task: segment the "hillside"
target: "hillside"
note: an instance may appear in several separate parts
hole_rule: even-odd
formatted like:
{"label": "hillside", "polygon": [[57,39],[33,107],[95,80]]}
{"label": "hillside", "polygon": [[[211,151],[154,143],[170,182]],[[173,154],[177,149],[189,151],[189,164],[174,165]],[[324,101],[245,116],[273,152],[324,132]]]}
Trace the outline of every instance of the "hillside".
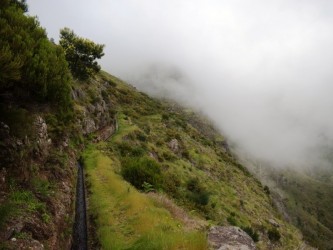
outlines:
{"label": "hillside", "polygon": [[301,230],[305,239],[312,245],[320,249],[331,249],[333,242],[333,194],[331,191],[333,187],[331,178],[332,172],[328,170],[322,170],[300,171],[289,169],[284,169],[280,170],[276,169],[266,168],[262,165],[261,170],[261,176],[257,176],[271,188],[275,200],[280,204],[282,210],[285,214],[285,218],[291,222]]}
{"label": "hillside", "polygon": [[[257,240],[257,248],[262,249],[294,249],[301,245],[301,236],[295,228],[284,221],[273,206],[271,199],[264,187],[230,154],[226,142],[207,120],[189,110],[172,103],[153,99],[109,74],[104,72],[85,82],[74,82],[72,93],[76,120],[72,123],[67,133],[59,134],[57,128],[52,122],[52,112],[28,110],[30,116],[42,122],[41,127],[46,128],[44,135],[36,133],[50,144],[37,158],[27,153],[20,158],[29,163],[25,171],[17,172],[14,167],[21,168],[26,167],[17,161],[12,163],[11,168],[5,168],[1,212],[2,228],[7,228],[2,236],[3,248],[31,243],[33,239],[53,249],[69,244],[73,220],[75,175],[75,159],[83,145],[94,144],[84,151],[83,158],[87,169],[89,216],[95,220],[96,239],[107,249],[106,239],[111,238],[123,239],[119,246],[127,247],[140,243],[140,229],[148,233],[150,229],[142,229],[135,227],[136,219],[153,227],[156,219],[165,216],[165,226],[159,229],[163,232],[175,232],[175,237],[168,233],[170,242],[192,242],[191,238],[202,239],[197,243],[198,249],[204,249],[206,245],[205,237],[209,225],[236,225],[243,228]],[[151,204],[151,211],[143,214],[140,208],[132,214],[141,215],[140,219],[131,217],[124,208],[138,205],[144,203]],[[134,191],[133,197],[123,197],[124,201],[119,200],[119,192],[129,189]],[[281,237],[278,241],[270,235],[277,231]],[[116,200],[124,205],[117,207],[112,203]],[[126,206],[127,198],[135,203]],[[150,170],[145,166],[154,166],[155,172]],[[24,142],[22,147],[29,148],[30,144]],[[184,236],[179,236],[176,230],[181,230]],[[115,178],[120,183],[113,187]],[[116,220],[115,224],[104,223]],[[104,163],[112,166],[106,169]],[[132,185],[126,184],[125,180],[129,181]],[[12,142],[13,137],[6,138]],[[14,237],[16,241],[10,241]]]}
{"label": "hillside", "polygon": [[[273,207],[271,199],[264,188],[230,153],[226,142],[207,120],[187,109],[182,108],[175,104],[154,99],[106,73],[103,73],[88,85],[78,86],[77,93],[83,91],[102,97],[106,103],[112,103],[112,109],[117,121],[118,130],[110,137],[106,136],[106,140],[96,145],[94,150],[85,152],[84,159],[89,160],[95,154],[101,154],[108,158],[113,172],[119,177],[132,183],[132,187],[142,191],[155,190],[156,194],[165,195],[200,221],[207,221],[199,229],[205,231],[206,225],[236,225],[259,235],[258,247],[264,249],[271,247],[278,249],[296,249],[301,243],[301,237],[297,230],[282,220],[280,216]],[[112,232],[113,225],[104,225],[105,221],[98,218],[105,213],[96,209],[89,210],[97,220],[97,230],[100,237],[107,238],[112,236],[104,234],[104,230]],[[91,193],[92,207],[100,207],[98,198],[108,187],[99,189],[93,175],[88,168],[88,180],[92,186],[92,190],[97,189]],[[279,225],[277,229],[282,238],[277,241],[269,239],[269,232],[275,232],[275,223]],[[100,138],[101,134],[97,132],[90,135],[92,140],[96,141]],[[145,166],[151,164],[157,168],[156,172],[150,172]],[[117,233],[126,238],[130,229],[126,228],[124,232]],[[134,232],[126,242],[138,240]],[[122,226],[128,225],[128,222],[119,220],[116,224]],[[79,100],[82,106],[89,98]],[[96,198],[98,203],[93,203]]]}
{"label": "hillside", "polygon": [[[82,187],[80,198],[87,196],[87,204],[83,201],[88,213],[89,245],[91,249],[206,249],[212,241],[240,235],[254,250],[254,241],[258,249],[305,249],[301,234],[296,228],[284,220],[275,207],[268,188],[263,186],[237,159],[230,151],[227,141],[204,116],[171,101],[154,99],[138,91],[134,87],[103,71],[95,60],[103,55],[103,46],[78,36],[68,28],[61,29],[60,46],[49,39],[37,19],[26,14],[27,8],[25,1],[0,1],[1,42],[0,73],[0,249],[71,249],[77,242],[75,216],[76,188]],[[85,172],[85,184],[83,174],[79,174],[80,185],[76,185],[80,160]],[[223,236],[217,233],[228,230]]]}

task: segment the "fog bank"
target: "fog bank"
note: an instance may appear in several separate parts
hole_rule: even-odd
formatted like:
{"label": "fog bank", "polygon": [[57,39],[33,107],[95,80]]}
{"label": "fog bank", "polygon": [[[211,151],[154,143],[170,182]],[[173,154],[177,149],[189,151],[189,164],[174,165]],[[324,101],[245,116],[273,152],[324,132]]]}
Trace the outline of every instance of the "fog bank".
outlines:
{"label": "fog bank", "polygon": [[171,98],[190,105],[208,115],[233,145],[256,158],[268,161],[275,166],[316,167],[320,165],[333,165],[326,160],[332,152],[333,126],[333,118],[331,114],[333,106],[333,69],[333,35],[331,31],[333,26],[333,2],[325,0],[312,1],[282,0],[265,1],[261,0],[248,1],[244,0],[227,1],[209,0],[178,0],[160,1],[162,0],[82,1],[52,1],[32,0],[28,2],[31,14],[38,15],[42,26],[46,27],[50,37],[58,39],[59,29],[65,26],[72,28],[78,34],[100,43],[106,43],[105,56],[101,62],[103,68],[149,93]]}

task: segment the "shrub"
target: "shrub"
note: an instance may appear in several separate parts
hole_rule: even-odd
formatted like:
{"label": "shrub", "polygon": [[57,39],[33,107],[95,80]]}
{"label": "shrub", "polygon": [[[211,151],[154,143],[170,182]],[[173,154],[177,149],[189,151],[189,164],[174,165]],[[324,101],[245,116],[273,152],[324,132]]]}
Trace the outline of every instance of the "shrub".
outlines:
{"label": "shrub", "polygon": [[122,157],[139,157],[144,155],[145,153],[145,149],[144,149],[140,146],[134,146],[128,142],[122,142],[117,144],[116,144],[118,152],[119,152]]}
{"label": "shrub", "polygon": [[169,115],[165,113],[163,113],[162,116],[162,121],[165,121],[169,120]]}
{"label": "shrub", "polygon": [[8,203],[3,203],[5,204],[0,205],[0,230],[6,221],[10,216],[13,212],[13,207],[12,205]]}
{"label": "shrub", "polygon": [[189,153],[185,148],[182,152],[182,157],[188,160],[190,160],[190,154]]}
{"label": "shrub", "polygon": [[[34,134],[33,118],[30,113],[26,110],[21,108],[9,108],[1,106],[0,107],[0,115],[2,119],[2,121],[6,123],[9,126],[11,135],[15,136],[22,139],[27,135],[30,136]],[[24,126],[21,125],[24,124]]]}
{"label": "shrub", "polygon": [[141,141],[144,142],[148,141],[147,140],[147,136],[145,134],[141,133],[137,133],[136,138]]}
{"label": "shrub", "polygon": [[231,215],[227,217],[227,220],[230,225],[237,226],[237,221],[235,217]]}
{"label": "shrub", "polygon": [[199,182],[197,178],[193,178],[188,181],[187,186],[188,191],[190,191],[188,194],[188,196],[195,204],[204,206],[208,204],[210,195],[209,193]]}
{"label": "shrub", "polygon": [[268,237],[271,241],[275,242],[280,240],[281,236],[279,231],[275,228],[268,230]]}
{"label": "shrub", "polygon": [[168,172],[168,171],[164,173],[163,178],[163,189],[170,195],[174,197],[177,197],[179,193],[179,188],[181,184],[180,178],[179,177],[176,173],[170,172]]}
{"label": "shrub", "polygon": [[252,238],[254,242],[258,242],[259,240],[259,236],[257,232],[252,229],[254,228],[250,227],[242,227],[242,231],[243,230]]}
{"label": "shrub", "polygon": [[109,98],[109,96],[106,90],[103,89],[101,92],[101,93],[103,100],[107,102]]}
{"label": "shrub", "polygon": [[162,157],[165,159],[163,160],[170,161],[174,161],[178,158],[173,154],[172,153],[165,151],[167,152],[163,152]]}
{"label": "shrub", "polygon": [[151,184],[155,189],[160,187],[162,179],[161,176],[161,172],[160,167],[158,163],[152,159],[147,157],[138,158],[137,156],[133,158],[129,158],[125,159],[122,165],[121,173],[125,180],[129,182],[137,188],[142,190],[144,186],[142,186],[145,182]]}

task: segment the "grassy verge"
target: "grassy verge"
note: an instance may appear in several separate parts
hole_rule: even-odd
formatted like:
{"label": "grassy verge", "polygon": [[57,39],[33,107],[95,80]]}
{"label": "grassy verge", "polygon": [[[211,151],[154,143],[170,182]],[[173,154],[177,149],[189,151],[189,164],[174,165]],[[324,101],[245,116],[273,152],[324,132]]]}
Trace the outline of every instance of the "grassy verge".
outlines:
{"label": "grassy verge", "polygon": [[135,188],[125,181],[119,175],[114,172],[114,168],[112,160],[95,149],[91,148],[83,153],[84,164],[91,188],[91,194],[89,198],[89,213],[93,213],[97,219],[97,234],[103,249],[194,249],[207,249],[206,237],[203,232],[193,231],[188,231],[183,227],[182,222],[172,217],[170,213],[165,208],[158,206],[146,195],[137,191]]}

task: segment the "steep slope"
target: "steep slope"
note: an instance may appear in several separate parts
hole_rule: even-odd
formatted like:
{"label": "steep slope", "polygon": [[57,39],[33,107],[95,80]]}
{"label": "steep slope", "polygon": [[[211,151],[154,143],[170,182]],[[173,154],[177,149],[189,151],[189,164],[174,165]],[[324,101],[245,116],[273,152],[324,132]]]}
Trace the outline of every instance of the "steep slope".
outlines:
{"label": "steep slope", "polygon": [[[274,207],[270,196],[261,184],[229,153],[227,144],[222,137],[206,120],[189,110],[184,109],[174,104],[153,99],[135,89],[116,78],[104,72],[88,85],[78,87],[75,91],[80,92],[94,93],[97,99],[101,95],[103,100],[112,104],[112,110],[116,117],[118,130],[113,136],[109,137],[111,133],[103,137],[105,141],[99,144],[98,149],[113,162],[112,167],[115,174],[132,183],[133,187],[143,191],[154,190],[158,193],[165,193],[180,206],[210,224],[223,225],[236,225],[246,230],[257,241],[257,246],[261,249],[295,249],[301,245],[301,236],[295,228],[283,220]],[[106,228],[98,223],[102,212],[97,209],[93,209],[89,211],[97,220],[97,231],[99,237],[103,237],[101,231]],[[93,141],[100,140],[103,130],[91,135]],[[100,194],[92,193],[91,197],[97,196]],[[89,151],[85,155],[89,160]]]}
{"label": "steep slope", "polygon": [[[236,225],[242,228],[256,241],[258,249],[295,249],[301,245],[301,235],[294,227],[282,220],[273,205],[270,197],[260,183],[230,154],[227,142],[223,138],[206,119],[190,110],[182,108],[174,103],[153,99],[107,73],[103,72],[84,82],[74,81],[72,87],[73,109],[74,118],[66,127],[56,119],[55,110],[45,107],[36,109],[34,105],[25,104],[25,112],[33,119],[25,124],[32,124],[34,129],[28,137],[40,146],[32,148],[29,140],[22,140],[11,134],[10,129],[16,123],[3,123],[2,127],[3,144],[8,156],[1,174],[2,194],[0,204],[2,230],[1,239],[3,249],[16,249],[24,245],[28,247],[42,244],[50,249],[67,249],[71,242],[71,232],[73,221],[76,160],[83,146],[93,142],[98,148],[85,151],[84,156],[87,167],[90,193],[88,193],[90,226],[95,226],[96,236],[90,235],[90,247],[95,248],[97,244],[107,244],[105,239],[112,238],[115,231],[117,238],[124,239],[119,242],[119,249],[132,246],[142,250],[142,244],[153,237],[152,243],[169,248],[182,246],[189,249],[203,249],[207,248],[206,235],[209,225]],[[148,212],[142,214],[140,209],[131,213],[120,210],[112,210],[112,199],[119,201],[122,208],[137,207],[142,203],[149,207]],[[125,194],[123,202],[115,191],[133,190],[130,200]],[[119,181],[114,193],[109,192],[111,183],[115,178]],[[147,238],[142,238],[141,230],[159,232],[159,237],[154,234],[145,234]],[[118,230],[104,222],[116,222]],[[161,227],[153,228],[159,224],[157,218],[164,218]],[[136,227],[139,221],[143,224],[148,224],[147,228]],[[96,155],[101,155],[102,163],[94,160]],[[104,162],[112,162],[106,169]],[[108,201],[100,197],[110,197]],[[162,237],[166,232],[169,237]],[[131,186],[124,181],[131,182]]]}
{"label": "steep slope", "polygon": [[[266,167],[262,164],[259,178],[270,187],[276,201],[284,212],[286,218],[301,230],[305,239],[312,245],[321,249],[331,249],[333,244],[333,195],[332,191],[333,187],[332,181],[330,181],[331,171],[316,170],[308,171],[304,170],[280,169],[274,169]],[[321,177],[320,173],[326,173]]]}

